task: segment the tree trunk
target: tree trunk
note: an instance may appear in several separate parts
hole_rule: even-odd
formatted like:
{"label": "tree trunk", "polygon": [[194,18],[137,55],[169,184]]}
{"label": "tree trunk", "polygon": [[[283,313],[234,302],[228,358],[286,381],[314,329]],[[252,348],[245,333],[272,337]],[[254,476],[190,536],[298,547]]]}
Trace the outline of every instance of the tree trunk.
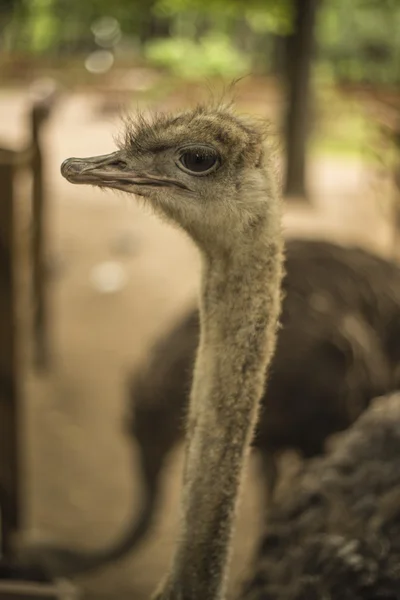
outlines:
{"label": "tree trunk", "polygon": [[314,26],[318,3],[318,0],[294,0],[294,32],[287,37],[286,52],[286,84],[288,103],[285,126],[286,152],[287,161],[284,188],[284,195],[307,199],[306,176],[306,149],[309,130],[310,102],[310,74],[314,43]]}

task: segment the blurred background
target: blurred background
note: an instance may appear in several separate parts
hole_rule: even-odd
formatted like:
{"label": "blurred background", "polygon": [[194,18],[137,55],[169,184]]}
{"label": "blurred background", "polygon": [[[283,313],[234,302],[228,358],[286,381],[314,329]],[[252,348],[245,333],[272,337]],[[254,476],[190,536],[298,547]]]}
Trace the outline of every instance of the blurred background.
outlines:
{"label": "blurred background", "polygon": [[[67,183],[60,175],[60,164],[66,157],[104,154],[114,150],[113,136],[121,130],[121,115],[139,110],[176,110],[226,94],[240,111],[268,119],[279,149],[279,171],[285,198],[284,228],[287,236],[315,237],[356,244],[390,258],[398,257],[400,157],[400,3],[393,0],[177,0],[0,0],[0,345],[2,400],[0,418],[1,471],[10,509],[11,529],[22,528],[33,539],[45,536],[74,547],[93,548],[112,539],[140,497],[140,479],[132,474],[129,440],[123,430],[128,409],[127,382],[130,372],[144,364],[152,343],[194,302],[199,277],[197,252],[186,238],[135,204],[134,200]],[[137,554],[78,582],[89,597],[147,597],[165,570],[174,544],[182,458],[180,449],[172,456],[163,475],[163,497],[157,523]],[[240,514],[233,583],[241,578],[259,526],[259,483],[252,467]],[[21,470],[9,469],[19,462]]]}

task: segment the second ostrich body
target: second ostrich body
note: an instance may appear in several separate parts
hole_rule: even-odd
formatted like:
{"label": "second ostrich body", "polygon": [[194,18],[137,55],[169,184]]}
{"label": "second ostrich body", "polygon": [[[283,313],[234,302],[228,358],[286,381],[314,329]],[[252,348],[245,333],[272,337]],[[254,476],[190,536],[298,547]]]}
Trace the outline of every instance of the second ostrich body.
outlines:
{"label": "second ostrich body", "polygon": [[[400,351],[395,342],[400,321],[400,266],[357,248],[345,248],[329,242],[302,240],[289,240],[286,245],[285,275],[283,285],[282,325],[270,371],[268,389],[264,396],[255,444],[261,451],[278,452],[288,448],[296,449],[306,458],[322,453],[326,437],[348,427],[368,405],[372,398],[396,387],[400,381],[395,369],[400,359]],[[197,310],[188,313],[156,344],[146,365],[137,369],[130,382],[129,417],[128,431],[138,442],[145,474],[157,473],[164,457],[181,436],[199,332],[199,321]]]}
{"label": "second ostrich body", "polygon": [[304,470],[283,490],[278,502],[268,511],[265,534],[262,538],[249,576],[240,596],[242,600],[400,600],[400,392],[376,400],[349,430],[342,434],[335,450],[325,457],[311,460]]}
{"label": "second ostrich body", "polygon": [[187,425],[188,435],[182,497],[182,518],[178,545],[170,571],[156,597],[166,600],[219,600],[224,597],[231,539],[242,473],[257,419],[259,402],[263,392],[266,370],[274,350],[279,313],[283,255],[280,227],[280,203],[261,134],[253,124],[237,117],[228,110],[200,108],[174,117],[158,118],[152,123],[140,122],[128,130],[130,145],[111,155],[86,159],[70,159],[63,164],[62,171],[65,177],[75,183],[87,183],[120,189],[144,197],[156,211],[184,229],[198,246],[202,259],[202,283],[200,297],[201,334],[195,367]]}

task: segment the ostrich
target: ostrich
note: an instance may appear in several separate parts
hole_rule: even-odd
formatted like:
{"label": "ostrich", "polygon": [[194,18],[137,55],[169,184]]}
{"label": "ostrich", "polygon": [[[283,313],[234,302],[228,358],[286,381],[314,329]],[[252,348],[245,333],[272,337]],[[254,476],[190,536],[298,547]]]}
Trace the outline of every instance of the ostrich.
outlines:
{"label": "ostrich", "polygon": [[[62,173],[69,181],[119,189],[142,197],[163,217],[179,225],[196,242],[202,257],[202,282],[200,296],[200,334],[187,419],[187,442],[182,494],[182,515],[177,546],[169,571],[153,597],[158,600],[219,600],[225,597],[232,536],[241,481],[255,427],[267,369],[274,353],[281,302],[281,283],[283,275],[283,242],[280,229],[280,200],[277,193],[269,155],[258,127],[223,107],[201,108],[170,117],[158,117],[150,124],[142,120],[129,129],[125,146],[110,155],[86,159],[69,159],[62,164]],[[279,546],[279,535],[265,540],[244,597],[268,599],[355,598],[398,600],[400,593],[399,547],[400,419],[400,399],[390,397],[377,417],[370,408],[349,433],[337,452],[320,463],[315,489],[307,488],[307,480],[292,491],[282,508],[282,524],[300,517],[305,503],[321,514],[319,527],[307,513],[288,546]],[[269,569],[263,560],[272,545],[275,561]],[[399,345],[393,333],[399,330],[398,319],[394,324],[390,342]],[[279,506],[270,521],[279,520]],[[279,596],[279,583],[286,587]]]}
{"label": "ostrich", "polygon": [[[277,475],[276,458],[285,449],[295,449],[306,459],[323,452],[325,440],[330,434],[349,427],[374,397],[394,389],[399,384],[394,372],[400,358],[400,350],[396,343],[396,325],[400,318],[400,268],[394,264],[358,248],[345,248],[326,241],[288,240],[286,244],[286,274],[283,281],[284,294],[281,320],[282,326],[270,371],[268,393],[263,394],[261,414],[253,444],[259,453],[266,483],[267,500],[270,505]],[[130,521],[114,544],[86,552],[44,544],[34,546],[30,551],[53,574],[66,576],[91,571],[123,556],[140,542],[150,527],[160,491],[159,482],[163,464],[170,451],[182,438],[192,373],[199,336],[199,314],[194,308],[183,316],[173,328],[157,342],[146,365],[135,372],[129,383],[131,413],[127,425],[129,435],[137,442],[143,489],[141,510]]]}
{"label": "ostrich", "polygon": [[304,471],[288,484],[290,486],[269,511],[266,522],[266,532],[259,545],[251,571],[240,595],[241,600],[318,600],[325,598],[332,600],[400,600],[400,392],[375,400],[352,427],[343,433],[335,451],[329,455],[309,461]]}
{"label": "ostrich", "polygon": [[259,402],[263,393],[266,371],[274,351],[281,303],[281,282],[283,271],[283,245],[280,220],[280,200],[273,175],[270,155],[259,127],[225,107],[201,107],[173,116],[157,116],[150,125],[144,118],[130,125],[123,148],[109,155],[83,159],[69,159],[62,164],[62,174],[72,183],[90,184],[121,190],[143,198],[158,214],[181,227],[197,245],[202,259],[202,279],[200,297],[201,334],[196,359],[187,422],[187,443],[182,495],[182,511],[179,540],[168,574],[154,597],[165,600],[197,598],[216,600],[224,597],[230,554],[230,546],[241,479],[257,419]]}

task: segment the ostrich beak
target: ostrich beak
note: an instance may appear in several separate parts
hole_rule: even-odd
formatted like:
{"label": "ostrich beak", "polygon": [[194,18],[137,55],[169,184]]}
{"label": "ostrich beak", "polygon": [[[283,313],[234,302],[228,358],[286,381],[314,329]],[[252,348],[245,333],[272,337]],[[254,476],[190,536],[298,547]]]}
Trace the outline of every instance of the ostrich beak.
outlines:
{"label": "ostrich beak", "polygon": [[153,186],[163,187],[172,186],[179,187],[183,189],[189,189],[186,185],[179,181],[169,178],[158,176],[154,176],[146,173],[140,174],[134,173],[121,151],[117,151],[110,154],[85,158],[70,158],[65,160],[61,166],[61,173],[70,183],[79,184],[88,184],[129,191],[128,186],[134,185],[139,186]]}
{"label": "ostrich beak", "polygon": [[110,187],[123,189],[123,184],[144,182],[144,178],[138,178],[131,171],[127,170],[127,162],[123,159],[120,150],[111,154],[84,158],[70,158],[65,160],[61,166],[61,174],[70,182],[76,184],[88,184],[97,185],[103,187]]}

